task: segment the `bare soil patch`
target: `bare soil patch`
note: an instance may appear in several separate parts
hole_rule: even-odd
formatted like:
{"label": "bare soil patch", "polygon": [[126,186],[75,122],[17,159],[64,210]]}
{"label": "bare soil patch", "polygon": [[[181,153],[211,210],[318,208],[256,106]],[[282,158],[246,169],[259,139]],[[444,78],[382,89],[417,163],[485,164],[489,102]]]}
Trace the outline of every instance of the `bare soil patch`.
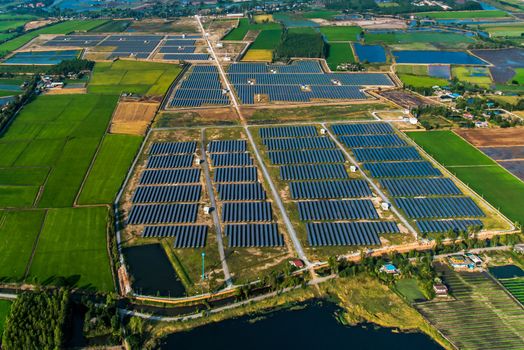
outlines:
{"label": "bare soil patch", "polygon": [[454,130],[457,134],[464,138],[472,144],[478,147],[489,146],[515,146],[524,145],[524,128],[508,128],[506,129],[464,129]]}
{"label": "bare soil patch", "polygon": [[148,127],[154,118],[160,104],[158,101],[153,100],[151,101],[120,101],[117,107],[112,120],[110,130],[111,133],[129,134],[144,135]]}

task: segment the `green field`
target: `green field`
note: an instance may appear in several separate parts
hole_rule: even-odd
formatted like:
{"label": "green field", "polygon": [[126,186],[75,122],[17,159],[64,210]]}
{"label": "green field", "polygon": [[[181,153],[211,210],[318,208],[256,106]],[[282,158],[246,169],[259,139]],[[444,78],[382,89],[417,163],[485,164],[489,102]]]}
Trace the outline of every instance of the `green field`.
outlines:
{"label": "green field", "polygon": [[341,13],[336,11],[322,10],[315,10],[317,11],[313,11],[302,13],[302,17],[310,19],[317,18],[319,18],[329,20]]}
{"label": "green field", "polygon": [[516,68],[515,70],[516,74],[515,75],[510,81],[510,82],[515,81],[520,85],[524,85],[524,68]]}
{"label": "green field", "polygon": [[480,30],[488,32],[491,36],[498,37],[521,37],[524,32],[524,23],[520,22],[515,24],[501,24],[485,25],[480,27]]}
{"label": "green field", "polygon": [[140,146],[143,139],[143,136],[125,135],[118,135],[107,135],[104,140],[78,200],[79,204],[110,204],[114,199]]}
{"label": "green field", "polygon": [[357,41],[357,36],[362,32],[362,28],[355,26],[326,26],[320,28],[321,33],[325,36],[328,42],[335,41]]}
{"label": "green field", "polygon": [[394,288],[407,299],[408,302],[412,303],[418,300],[425,300],[425,298],[418,286],[416,279],[412,278],[402,278],[404,279],[397,280],[394,285]]}
{"label": "green field", "polygon": [[11,301],[4,300],[0,300],[0,339],[1,337],[4,329],[4,325],[9,314],[11,306]]}
{"label": "green field", "polygon": [[522,304],[524,304],[524,278],[513,278],[511,279],[499,279],[499,280],[504,287]]}
{"label": "green field", "polygon": [[106,243],[106,230],[108,219],[108,207],[91,207],[84,208],[49,209],[39,239],[37,249],[33,259],[28,280],[44,284],[65,285],[78,287],[86,289],[94,289],[111,292],[114,288],[110,269],[108,253]]}
{"label": "green field", "polygon": [[45,217],[45,211],[41,210],[33,210],[29,211],[0,211],[0,281],[22,281],[37,237]]}
{"label": "green field", "polygon": [[519,180],[480,151],[457,135],[450,131],[430,131],[428,132],[410,132],[406,134],[420,145],[427,152],[476,192],[482,196],[511,220],[515,222],[524,223],[524,183]]}
{"label": "green field", "polygon": [[96,33],[117,33],[125,31],[127,28],[132,22],[129,20],[112,20],[105,23],[90,30],[89,31],[89,32]]}
{"label": "green field", "polygon": [[27,22],[24,20],[0,20],[0,31],[5,31],[18,28],[18,27],[25,26],[23,25]]}
{"label": "green field", "polygon": [[448,84],[448,80],[444,79],[427,76],[416,75],[406,74],[397,74],[400,79],[406,86],[421,87],[425,87],[429,88],[436,85],[441,86],[445,86]]}
{"label": "green field", "polygon": [[457,78],[460,81],[478,85],[479,86],[487,88],[493,83],[489,72],[488,68],[482,67],[452,67],[452,76]]}
{"label": "green field", "polygon": [[257,49],[272,50],[276,48],[280,42],[282,34],[282,29],[273,29],[271,30],[264,30],[260,32],[255,40],[250,47],[250,49]]}
{"label": "green field", "polygon": [[418,17],[426,17],[436,19],[459,19],[482,18],[489,18],[508,17],[509,15],[505,11],[497,10],[479,10],[475,11],[451,11],[425,12],[414,14]]}
{"label": "green field", "polygon": [[418,65],[420,64],[414,65],[403,64],[399,65],[394,66],[397,74],[403,74],[416,75],[427,76],[428,74],[428,66],[426,65]]}
{"label": "green field", "polygon": [[173,81],[181,71],[181,67],[173,64],[120,60],[113,62],[100,62],[96,64],[93,72],[93,76],[87,89],[91,93],[118,95],[123,92],[129,92],[138,94],[159,96],[165,94]]}
{"label": "green field", "polygon": [[329,49],[327,58],[327,62],[331,70],[336,70],[337,66],[342,63],[351,63],[355,62],[354,54],[351,47],[349,43],[329,43]]}
{"label": "green field", "polygon": [[405,32],[403,33],[371,33],[365,35],[365,42],[368,44],[402,44],[419,43],[442,44],[472,43],[476,41],[473,38],[460,34],[448,32]]}
{"label": "green field", "polygon": [[66,34],[77,31],[81,32],[90,30],[104,24],[108,20],[71,20],[69,21],[63,22],[35,30],[19,36],[0,45],[0,53],[6,53],[17,49],[24,45],[36,37],[41,34]]}
{"label": "green field", "polygon": [[248,18],[244,18],[239,19],[239,23],[238,27],[229,32],[226,36],[224,36],[223,40],[228,41],[239,41],[243,40],[248,31],[253,30],[259,31],[272,30],[277,30],[281,29],[281,25],[278,23],[263,23],[259,24],[255,23],[250,23]]}

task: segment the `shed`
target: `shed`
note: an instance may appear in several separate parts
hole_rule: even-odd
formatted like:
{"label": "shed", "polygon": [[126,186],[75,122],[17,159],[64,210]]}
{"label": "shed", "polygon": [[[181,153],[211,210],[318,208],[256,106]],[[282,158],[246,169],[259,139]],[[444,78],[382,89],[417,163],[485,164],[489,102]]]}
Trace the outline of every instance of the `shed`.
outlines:
{"label": "shed", "polygon": [[448,294],[448,289],[444,284],[438,283],[440,284],[435,284],[433,285],[433,289],[437,296],[447,296]]}
{"label": "shed", "polygon": [[290,265],[294,266],[295,267],[300,269],[301,268],[305,267],[305,265],[303,261],[299,259],[293,259],[289,261]]}

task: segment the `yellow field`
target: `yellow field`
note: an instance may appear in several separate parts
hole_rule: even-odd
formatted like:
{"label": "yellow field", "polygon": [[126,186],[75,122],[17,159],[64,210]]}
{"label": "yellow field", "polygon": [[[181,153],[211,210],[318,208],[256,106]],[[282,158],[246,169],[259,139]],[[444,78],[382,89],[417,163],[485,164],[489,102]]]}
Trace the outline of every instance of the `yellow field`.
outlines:
{"label": "yellow field", "polygon": [[245,55],[242,59],[242,61],[250,61],[267,62],[271,62],[273,57],[273,52],[272,50],[260,49],[250,49]]}
{"label": "yellow field", "polygon": [[518,96],[506,96],[490,95],[489,98],[498,102],[508,103],[511,104],[515,105],[519,101],[520,97]]}
{"label": "yellow field", "polygon": [[274,22],[274,20],[273,16],[269,14],[264,14],[266,15],[255,15],[254,18],[253,17],[255,23],[261,23]]}

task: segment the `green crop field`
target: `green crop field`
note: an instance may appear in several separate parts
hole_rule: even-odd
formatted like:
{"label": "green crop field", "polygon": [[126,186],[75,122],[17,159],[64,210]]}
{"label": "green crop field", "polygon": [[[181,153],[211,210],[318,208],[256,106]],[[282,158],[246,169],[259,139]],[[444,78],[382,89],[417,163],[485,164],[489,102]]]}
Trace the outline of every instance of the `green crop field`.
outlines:
{"label": "green crop field", "polygon": [[511,279],[499,279],[499,280],[504,287],[522,304],[524,304],[524,278],[513,278]]}
{"label": "green crop field", "polygon": [[448,84],[448,80],[444,79],[427,76],[416,75],[404,74],[398,74],[398,76],[403,83],[407,86],[420,87],[431,87],[436,85],[441,86],[445,86]]}
{"label": "green crop field", "polygon": [[400,65],[396,65],[395,69],[398,74],[407,74],[414,75],[427,76],[428,74],[428,66],[426,65],[414,65],[402,64]]}
{"label": "green crop field", "polygon": [[356,26],[328,26],[320,28],[321,33],[325,36],[328,42],[335,41],[357,41],[357,37],[361,32],[363,28]]}
{"label": "green crop field", "polygon": [[111,204],[124,180],[127,172],[141,144],[143,137],[131,135],[107,135],[104,140],[91,170],[88,176],[78,201],[81,204]]}
{"label": "green crop field", "polygon": [[25,26],[23,25],[27,22],[25,20],[21,21],[22,20],[0,20],[0,31],[4,31],[12,29],[16,29],[18,27]]}
{"label": "green crop field", "polygon": [[239,23],[238,27],[229,32],[222,40],[229,41],[238,41],[243,40],[248,31],[253,30],[259,31],[272,30],[277,30],[281,29],[280,23],[268,22],[270,23],[259,23],[261,24],[254,23],[250,23],[248,18],[243,18],[239,19]]}
{"label": "green crop field", "polygon": [[524,188],[524,183],[516,178],[510,173],[473,146],[451,131],[432,131],[428,132],[411,132],[406,134],[416,142],[427,152],[476,192],[481,195],[510,219],[515,222],[524,223]]}
{"label": "green crop field", "polygon": [[397,291],[401,294],[411,303],[412,303],[418,300],[425,300],[425,298],[418,286],[416,279],[412,278],[404,278],[395,282],[394,287]]}
{"label": "green crop field", "polygon": [[129,20],[112,20],[105,23],[90,30],[89,31],[89,32],[96,33],[117,33],[125,31],[132,22]]}
{"label": "green crop field", "polygon": [[482,67],[452,67],[452,76],[457,78],[459,80],[465,82],[478,85],[482,87],[488,87],[492,84],[492,80],[488,68]]}
{"label": "green crop field", "polygon": [[327,58],[327,62],[331,70],[336,70],[337,66],[342,63],[351,63],[355,62],[354,54],[351,47],[349,43],[330,43],[329,46],[329,50]]}
{"label": "green crop field", "polygon": [[336,11],[322,10],[315,10],[317,11],[313,11],[302,13],[302,17],[311,19],[315,18],[319,18],[329,20],[336,16],[337,15],[341,13]]}
{"label": "green crop field", "polygon": [[282,34],[282,29],[273,29],[271,30],[264,30],[260,32],[255,40],[250,47],[250,49],[257,49],[272,50],[276,48],[280,42]]}
{"label": "green crop field", "polygon": [[448,32],[404,32],[402,33],[371,33],[365,35],[365,40],[367,44],[398,44],[419,43],[442,44],[472,43],[476,41],[473,38],[460,34]]}
{"label": "green crop field", "polygon": [[11,301],[5,300],[0,300],[0,339],[3,333],[4,327],[4,326],[10,311],[11,305]]}
{"label": "green crop field", "polygon": [[524,23],[520,22],[515,24],[502,24],[484,25],[480,27],[480,30],[488,32],[491,36],[498,37],[521,37],[524,32]]}
{"label": "green crop field", "polygon": [[130,92],[139,94],[160,96],[165,94],[173,81],[182,69],[177,65],[162,63],[145,62],[135,61],[119,60],[114,62],[100,62],[95,65],[93,76],[89,84],[88,89],[89,93],[112,94],[119,94],[123,92]]}
{"label": "green crop field", "polygon": [[35,242],[44,220],[45,211],[41,210],[33,210],[29,211],[1,211],[0,216],[0,254],[0,281],[21,281],[23,278],[32,253]]}
{"label": "green crop field", "polygon": [[524,68],[516,68],[515,71],[516,73],[510,81],[518,81],[516,82],[520,85],[524,85]]}
{"label": "green crop field", "polygon": [[65,285],[97,290],[110,291],[114,289],[110,268],[108,253],[106,245],[106,229],[108,222],[108,207],[90,207],[83,208],[50,209],[47,214],[30,270],[28,280],[46,284]]}
{"label": "green crop field", "polygon": [[36,37],[41,34],[66,34],[77,31],[87,31],[97,27],[108,21],[106,20],[71,20],[52,25],[26,33],[0,45],[0,53],[4,53],[18,49]]}
{"label": "green crop field", "polygon": [[425,12],[414,14],[418,17],[426,17],[436,19],[459,19],[482,18],[491,18],[508,17],[509,15],[505,11],[497,10],[479,10],[475,11],[451,11]]}

